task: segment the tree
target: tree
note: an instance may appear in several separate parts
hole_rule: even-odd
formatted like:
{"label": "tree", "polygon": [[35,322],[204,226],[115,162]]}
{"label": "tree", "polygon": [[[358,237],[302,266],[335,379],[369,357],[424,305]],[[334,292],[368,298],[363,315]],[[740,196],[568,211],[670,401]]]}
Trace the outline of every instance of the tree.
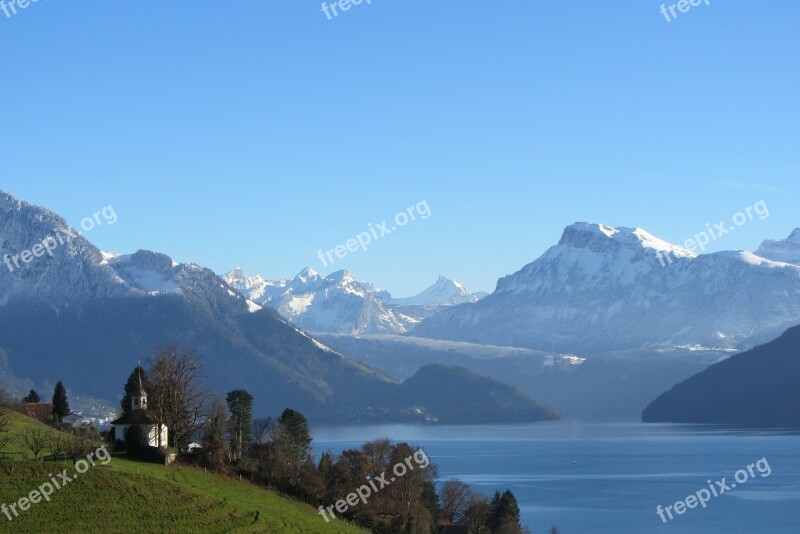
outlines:
{"label": "tree", "polygon": [[23,435],[23,439],[26,446],[34,455],[35,460],[39,460],[41,453],[47,449],[49,440],[49,435],[50,431],[44,427],[37,426],[27,430]]}
{"label": "tree", "polygon": [[65,433],[55,431],[50,433],[48,439],[47,446],[54,460],[66,452],[68,445]]}
{"label": "tree", "polygon": [[307,420],[300,412],[287,408],[281,415],[271,437],[271,440],[281,472],[279,483],[291,487],[295,492],[300,482],[301,468],[311,455],[311,436]]}
{"label": "tree", "polygon": [[[204,416],[209,392],[203,384],[204,378],[200,361],[195,354],[185,349],[174,347],[167,347],[149,360],[148,378],[150,387],[148,411],[155,417],[159,432],[159,447],[166,446],[182,448],[190,441],[192,436],[199,426],[200,419]],[[161,429],[166,425],[169,432],[169,444],[161,443]]]}
{"label": "tree", "polygon": [[28,395],[23,398],[23,402],[28,403],[40,403],[41,399],[38,393],[33,389],[31,389]]}
{"label": "tree", "polygon": [[86,457],[94,448],[95,444],[91,437],[85,433],[81,432],[77,432],[72,434],[67,435],[65,451],[66,455],[71,459],[74,465],[79,459]]}
{"label": "tree", "polygon": [[470,486],[458,479],[451,479],[444,483],[441,490],[441,497],[442,517],[450,524],[464,524],[466,521],[466,513],[473,496]]}
{"label": "tree", "polygon": [[142,366],[138,365],[136,366],[129,376],[124,386],[124,394],[120,404],[122,414],[124,415],[132,411],[132,398],[136,392],[139,392],[141,383],[141,389],[148,391],[147,375],[145,370]]}
{"label": "tree", "polygon": [[296,452],[303,461],[310,455],[312,440],[307,420],[300,412],[287,408],[280,417],[278,422],[287,432],[289,439]]}
{"label": "tree", "polygon": [[262,445],[268,442],[270,430],[274,424],[274,420],[271,418],[258,418],[253,420],[251,442],[257,445]]}
{"label": "tree", "polygon": [[209,414],[203,426],[203,448],[201,452],[201,457],[204,461],[205,465],[213,469],[219,469],[224,466],[225,460],[229,453],[225,438],[225,431],[227,419],[227,409],[226,405],[216,393],[213,397],[210,405]]}
{"label": "tree", "polygon": [[53,415],[57,422],[61,422],[62,418],[69,414],[70,409],[68,402],[66,389],[60,380],[55,386],[52,400],[53,408]]}
{"label": "tree", "polygon": [[11,429],[10,407],[11,399],[9,394],[2,388],[0,388],[0,451],[2,451],[10,442],[12,438]]}
{"label": "tree", "polygon": [[465,513],[465,523],[471,533],[476,534],[488,534],[491,532],[490,521],[490,505],[489,501],[485,496],[475,493],[473,493]]}
{"label": "tree", "polygon": [[520,510],[516,498],[510,490],[506,490],[504,493],[496,492],[490,504],[489,521],[492,531],[501,534],[515,534],[521,532],[522,528],[520,524]]}
{"label": "tree", "polygon": [[230,412],[230,417],[228,421],[228,428],[232,453],[235,461],[241,460],[246,449],[250,442],[253,419],[252,409],[253,401],[253,396],[244,390],[235,390],[228,393],[226,397],[226,401]]}
{"label": "tree", "polygon": [[145,454],[149,446],[149,438],[147,430],[143,427],[139,425],[132,425],[126,430],[125,437],[126,454],[132,457],[143,457]]}

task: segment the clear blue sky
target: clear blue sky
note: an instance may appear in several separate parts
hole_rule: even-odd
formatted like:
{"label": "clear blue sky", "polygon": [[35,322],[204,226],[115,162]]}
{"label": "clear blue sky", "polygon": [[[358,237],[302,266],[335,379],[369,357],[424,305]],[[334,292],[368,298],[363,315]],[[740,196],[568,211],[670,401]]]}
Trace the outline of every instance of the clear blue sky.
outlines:
{"label": "clear blue sky", "polygon": [[[492,290],[498,277],[516,271],[557,241],[565,225],[584,220],[642,228],[677,243],[763,198],[771,213],[714,242],[711,249],[754,249],[764,237],[781,238],[800,225],[800,36],[800,4],[793,1],[710,0],[668,23],[658,11],[661,1],[527,1],[477,2],[372,0],[328,21],[316,0],[205,2],[182,0],[139,2],[42,0],[8,19],[0,11],[0,189],[58,212],[74,225],[93,211],[112,203],[120,220],[113,226],[99,227],[88,237],[103,249],[127,253],[143,247],[224,272],[236,266],[271,277],[291,276],[307,265],[326,273],[343,266],[402,297],[422,290],[440,273],[460,279],[475,290]],[[433,216],[413,223],[325,269],[316,257],[317,249],[330,249],[420,200],[427,200]]]}

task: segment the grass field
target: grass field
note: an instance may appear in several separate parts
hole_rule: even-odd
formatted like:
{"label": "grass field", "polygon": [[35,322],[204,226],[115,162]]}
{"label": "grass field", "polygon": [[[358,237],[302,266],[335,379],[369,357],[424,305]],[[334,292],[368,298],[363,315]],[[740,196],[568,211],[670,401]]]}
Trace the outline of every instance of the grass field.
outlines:
{"label": "grass field", "polygon": [[[54,492],[50,502],[43,501],[33,505],[11,521],[4,515],[0,515],[0,531],[23,534],[60,533],[72,534],[143,533],[167,532],[171,534],[186,533],[198,534],[231,532],[240,533],[362,533],[366,531],[338,521],[326,524],[313,508],[249,483],[204,472],[195,468],[142,463],[115,456],[107,466],[99,465],[78,476],[73,482]],[[57,472],[67,468],[70,477],[74,470],[71,462],[37,462],[29,461],[0,461],[0,503],[10,504],[27,495]],[[15,433],[39,423],[15,413],[14,420]],[[24,450],[24,445],[19,441],[6,450]]]}

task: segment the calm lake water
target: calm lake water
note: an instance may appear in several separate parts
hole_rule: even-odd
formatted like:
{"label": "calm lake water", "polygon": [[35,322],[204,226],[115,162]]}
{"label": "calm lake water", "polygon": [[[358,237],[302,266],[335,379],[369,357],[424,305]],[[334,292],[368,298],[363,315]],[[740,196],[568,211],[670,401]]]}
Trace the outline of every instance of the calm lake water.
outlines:
{"label": "calm lake water", "polygon": [[[562,534],[585,533],[731,533],[800,534],[800,433],[783,431],[751,431],[699,425],[646,425],[638,423],[594,424],[569,421],[526,425],[448,426],[381,425],[315,428],[315,454],[328,450],[336,453],[381,436],[422,446],[433,463],[439,467],[439,479],[459,478],[487,496],[499,490],[511,489],[518,499],[524,523],[536,534],[548,532],[556,524]],[[725,476],[728,487],[735,482],[733,474],[764,457],[772,472],[765,478],[754,468],[755,477],[708,502],[707,508],[689,509],[664,525],[656,512],[657,505],[670,506]]]}

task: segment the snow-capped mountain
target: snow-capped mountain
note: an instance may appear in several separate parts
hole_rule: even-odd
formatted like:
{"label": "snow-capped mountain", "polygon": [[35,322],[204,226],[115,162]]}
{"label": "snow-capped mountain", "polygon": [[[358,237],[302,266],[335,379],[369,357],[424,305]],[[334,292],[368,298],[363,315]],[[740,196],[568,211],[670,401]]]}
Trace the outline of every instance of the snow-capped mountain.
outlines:
{"label": "snow-capped mountain", "polygon": [[[255,397],[258,414],[277,413],[288,405],[314,419],[332,421],[416,421],[428,416],[445,421],[461,422],[495,420],[526,421],[550,418],[554,415],[511,386],[455,368],[425,368],[403,384],[328,347],[279,316],[277,312],[247,300],[212,271],[193,264],[179,264],[166,255],[143,250],[127,256],[100,251],[55,213],[0,192],[0,258],[7,267],[0,266],[0,383],[17,389],[60,379],[74,392],[87,392],[108,400],[121,394],[122,383],[136,362],[169,345],[196,352],[211,385],[219,392],[245,388]],[[310,304],[320,295],[326,295],[335,310],[353,309],[351,320],[359,329],[380,328],[362,317],[381,317],[381,299],[367,292],[344,271],[323,278],[308,269],[290,281],[272,286],[256,277],[248,279],[239,272],[229,276],[234,284],[267,293],[279,285],[288,310],[299,313],[308,308],[318,312],[316,319],[321,324],[343,319],[336,310],[329,319],[323,304],[318,310]],[[456,392],[443,400],[438,384],[456,385]],[[49,250],[43,254],[45,239]]]}
{"label": "snow-capped mountain", "polygon": [[464,285],[459,282],[440,275],[436,282],[431,286],[414,296],[405,298],[391,298],[387,301],[394,306],[413,306],[440,307],[451,306],[471,302],[476,302],[485,296],[487,293],[473,293],[467,289]]}
{"label": "snow-capped mountain", "polygon": [[[58,309],[75,307],[89,300],[165,294],[175,294],[200,300],[221,313],[253,311],[259,307],[247,301],[228,287],[214,272],[194,264],[178,264],[167,255],[141,250],[129,256],[102,252],[52,211],[20,201],[6,193],[0,191],[0,256],[6,265],[0,267],[0,305],[19,299],[29,302],[40,302]],[[17,258],[46,240],[51,245],[52,255],[44,252],[27,263]]]}
{"label": "snow-capped mountain", "polygon": [[800,264],[800,228],[796,228],[786,240],[765,240],[756,251],[756,255],[775,261],[796,264]]}
{"label": "snow-capped mountain", "polygon": [[[283,316],[301,328],[313,332],[330,332],[356,334],[377,333],[404,333],[415,325],[415,320],[389,307],[381,297],[382,293],[371,284],[356,281],[348,271],[341,270],[324,277],[312,269],[306,268],[290,280],[281,279],[269,281],[259,277],[246,278],[238,268],[223,277],[230,285],[248,299],[262,305],[274,308]],[[256,279],[262,281],[248,286],[246,281]]]}
{"label": "snow-capped mountain", "polygon": [[639,228],[614,228],[594,223],[577,223],[566,228],[558,244],[516,273],[499,279],[495,292],[478,302],[445,309],[415,327],[415,336],[583,353],[644,348],[663,350],[670,348],[735,350],[775,336],[788,327],[800,322],[800,266],[779,263],[748,252],[722,252],[698,255],[659,239]]}

